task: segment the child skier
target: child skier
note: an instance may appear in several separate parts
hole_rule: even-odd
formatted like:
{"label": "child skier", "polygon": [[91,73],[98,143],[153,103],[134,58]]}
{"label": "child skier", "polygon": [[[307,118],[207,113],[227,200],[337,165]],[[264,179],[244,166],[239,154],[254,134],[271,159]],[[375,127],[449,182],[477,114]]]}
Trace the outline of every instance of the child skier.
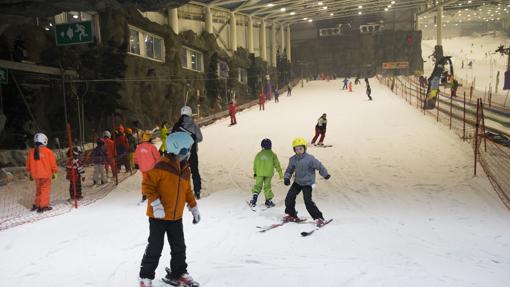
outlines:
{"label": "child skier", "polygon": [[349,82],[348,88],[350,93],[351,91],[352,93],[352,82]]}
{"label": "child skier", "polygon": [[327,116],[325,112],[318,120],[316,125],[315,128],[315,135],[312,140],[311,144],[314,145],[320,134],[320,138],[318,144],[319,145],[323,145],[323,142],[325,137],[327,122]]}
{"label": "child skier", "polygon": [[200,222],[200,215],[195,198],[191,189],[190,176],[191,172],[187,160],[190,154],[190,150],[194,141],[188,133],[182,132],[177,132],[169,135],[166,142],[166,153],[147,174],[142,180],[142,192],[148,198],[147,215],[149,219],[149,228],[150,232],[146,249],[144,253],[140,268],[140,287],[150,287],[155,276],[155,271],[159,263],[166,233],[170,244],[171,252],[170,271],[163,280],[170,285],[195,287],[200,285],[187,273],[186,248],[183,231],[182,215],[186,202],[193,217],[193,224]]}
{"label": "child skier", "polygon": [[265,110],[264,103],[265,105],[266,97],[264,93],[260,93],[259,96],[259,102],[258,100],[259,107],[259,111],[261,110]]}
{"label": "child skier", "polygon": [[283,175],[279,160],[276,154],[271,150],[272,146],[271,140],[266,138],[267,139],[263,139],[261,143],[262,151],[258,152],[255,158],[253,167],[254,175],[256,182],[252,190],[252,200],[249,202],[252,207],[256,207],[257,198],[263,187],[266,201],[265,202],[265,206],[269,208],[275,206],[271,199],[274,197],[271,187],[271,181],[273,177],[275,168],[278,173],[281,180],[283,179]]}
{"label": "child skier", "polygon": [[115,162],[116,162],[115,157],[116,157],[115,150],[115,144],[113,140],[111,139],[111,135],[110,131],[107,130],[103,132],[103,138],[107,160],[105,164],[106,177],[107,175],[108,177],[108,170],[109,166],[112,172],[112,175],[114,178],[117,172]]}
{"label": "child skier", "polygon": [[[141,171],[142,175],[142,180],[146,178],[148,171],[152,169],[160,157],[160,154],[156,148],[151,142],[152,135],[148,132],[144,132],[142,136],[143,143],[139,144],[136,149],[134,158],[135,166]],[[146,200],[146,196],[142,194],[142,202]]]}
{"label": "child skier", "polygon": [[346,90],[348,88],[348,84],[349,82],[348,78],[344,78],[343,83],[343,85],[342,90]]}
{"label": "child skier", "polygon": [[103,139],[97,138],[97,145],[91,153],[92,161],[94,165],[93,184],[103,184],[107,182],[107,177],[105,173],[104,165],[106,164],[108,160],[104,145]]}
{"label": "child skier", "polygon": [[236,113],[237,111],[236,106],[233,101],[231,101],[228,106],[229,116],[230,116],[231,124],[229,125],[233,125],[237,124],[236,119]]}
{"label": "child skier", "polygon": [[76,187],[76,199],[82,199],[82,186],[81,182],[85,179],[83,176],[85,173],[85,171],[82,163],[80,157],[82,153],[80,147],[76,146],[72,148],[73,159],[69,158],[66,165],[66,179],[68,179],[70,183],[69,188],[70,200],[74,200],[74,188],[73,179]]}
{"label": "child skier", "polygon": [[284,183],[287,186],[291,185],[290,180],[294,173],[294,181],[288,192],[285,201],[285,214],[284,221],[295,221],[299,220],[295,206],[295,200],[298,194],[302,191],[305,204],[307,210],[315,222],[317,226],[321,226],[325,223],[323,215],[316,205],[312,200],[312,191],[315,186],[315,170],[318,170],[321,176],[327,180],[331,177],[322,163],[306,152],[306,141],[302,138],[297,138],[293,140],[292,145],[295,155],[290,158],[288,166],[285,172]]}
{"label": "child skier", "polygon": [[279,101],[279,94],[278,90],[275,89],[274,91],[275,103],[278,103]]}
{"label": "child skier", "polygon": [[35,133],[34,138],[35,148],[30,149],[27,155],[26,165],[26,169],[29,175],[30,180],[35,181],[36,187],[36,194],[34,203],[31,210],[33,211],[37,210],[39,213],[53,209],[49,204],[50,200],[51,184],[51,179],[57,179],[57,168],[55,156],[51,150],[46,147],[48,140],[45,134],[41,133]]}

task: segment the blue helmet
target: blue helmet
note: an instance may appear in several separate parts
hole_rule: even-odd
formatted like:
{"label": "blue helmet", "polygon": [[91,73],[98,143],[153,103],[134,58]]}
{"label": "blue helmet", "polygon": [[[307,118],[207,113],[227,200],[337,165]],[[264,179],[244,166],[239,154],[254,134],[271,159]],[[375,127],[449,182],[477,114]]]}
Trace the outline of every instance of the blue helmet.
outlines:
{"label": "blue helmet", "polygon": [[176,133],[172,133],[167,137],[166,142],[166,151],[167,153],[171,153],[177,155],[187,155],[190,151],[192,145],[193,145],[194,141],[190,134],[185,132],[174,132]]}
{"label": "blue helmet", "polygon": [[271,149],[272,147],[272,143],[270,139],[266,138],[264,139],[263,139],[261,143],[261,147],[264,149]]}

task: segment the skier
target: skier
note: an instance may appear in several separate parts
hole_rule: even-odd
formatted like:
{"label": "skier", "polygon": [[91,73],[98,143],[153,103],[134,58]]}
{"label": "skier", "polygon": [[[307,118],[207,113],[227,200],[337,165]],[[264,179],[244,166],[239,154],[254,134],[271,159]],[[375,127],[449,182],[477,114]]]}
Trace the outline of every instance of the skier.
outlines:
{"label": "skier", "polygon": [[358,76],[357,78],[356,76],[354,84],[356,85],[360,84],[360,80]]}
{"label": "skier", "polygon": [[[160,157],[159,153],[155,146],[151,143],[151,139],[152,135],[148,132],[144,132],[142,136],[142,143],[138,145],[136,149],[134,158],[135,166],[141,171],[142,175],[142,180],[146,178],[148,171],[152,169]],[[142,194],[142,202],[146,200],[146,196]]]}
{"label": "skier", "polygon": [[181,108],[181,116],[180,118],[173,127],[172,132],[176,132],[180,131],[189,133],[193,139],[194,143],[191,148],[191,153],[190,157],[188,161],[190,165],[193,183],[193,188],[196,199],[200,199],[201,193],[201,177],[199,171],[198,164],[199,166],[197,150],[198,152],[198,145],[203,139],[203,137],[199,126],[193,121],[192,116],[192,110],[190,106],[185,106]]}
{"label": "skier", "polygon": [[278,103],[279,101],[279,94],[278,90],[275,89],[274,91],[275,103]]}
{"label": "skier", "polygon": [[105,150],[104,143],[103,139],[99,138],[96,140],[97,145],[91,153],[92,161],[94,164],[93,185],[99,184],[103,184],[107,182],[107,178],[104,167],[107,163],[108,158]]}
{"label": "skier", "polygon": [[292,94],[292,87],[290,81],[287,86],[287,96],[291,96]]}
{"label": "skier", "polygon": [[285,214],[284,221],[295,221],[299,220],[295,206],[295,200],[298,194],[303,190],[303,196],[306,208],[318,227],[322,226],[325,223],[323,215],[316,205],[312,200],[312,191],[315,186],[315,170],[318,170],[321,176],[327,180],[331,177],[326,169],[319,160],[306,152],[306,141],[302,138],[297,138],[292,141],[292,146],[295,153],[289,160],[288,166],[285,172],[284,183],[287,187],[291,184],[290,179],[294,173],[294,181],[287,194],[285,201]]}
{"label": "skier", "polygon": [[456,93],[459,86],[459,85],[458,81],[454,78],[452,77],[453,79],[451,89],[451,97],[456,97]]}
{"label": "skier", "polygon": [[317,139],[319,136],[320,134],[320,138],[318,144],[319,145],[323,145],[323,142],[325,137],[327,122],[327,116],[325,112],[318,120],[316,125],[315,128],[315,135],[312,140],[312,145],[315,145],[315,143]]}
{"label": "skier", "polygon": [[82,193],[82,183],[85,179],[84,175],[85,171],[82,163],[80,157],[82,153],[81,148],[75,145],[72,149],[73,159],[69,158],[66,165],[66,179],[70,181],[69,188],[70,200],[74,200],[74,189],[73,180],[75,181],[76,191],[76,199],[80,200],[83,198]]}
{"label": "skier", "polygon": [[51,183],[51,179],[57,179],[57,168],[55,156],[51,150],[52,149],[47,148],[48,139],[46,135],[42,133],[36,133],[34,136],[35,147],[30,150],[27,155],[26,165],[26,169],[30,179],[31,180],[35,181],[36,187],[36,196],[31,211],[36,211],[40,213],[51,210],[53,208],[49,205],[50,199]]}
{"label": "skier", "polygon": [[115,142],[117,157],[117,172],[120,172],[122,165],[124,165],[126,172],[126,173],[131,171],[131,169],[128,156],[129,148],[129,144],[126,136],[124,132],[125,130],[124,128],[121,124],[118,128],[116,137]]}
{"label": "skier", "polygon": [[164,122],[162,122],[160,129],[160,134],[161,144],[159,150],[160,154],[163,155],[165,154],[166,145],[166,141],[168,134],[168,129],[166,125],[167,124],[165,120]]}
{"label": "skier", "polygon": [[262,93],[260,93],[259,96],[259,102],[258,100],[259,107],[259,111],[261,110],[265,110],[264,104],[266,99],[265,95]]}
{"label": "skier", "polygon": [[115,161],[116,163],[115,156],[116,158],[115,151],[115,144],[111,138],[111,133],[107,130],[103,132],[103,139],[106,153],[107,157],[107,160],[105,164],[105,170],[107,178],[108,176],[108,168],[110,168],[112,172],[112,176],[115,177],[117,171]]}
{"label": "skier", "polygon": [[253,169],[256,182],[252,190],[252,199],[250,203],[252,207],[255,207],[259,193],[260,193],[263,187],[264,191],[265,200],[265,206],[269,208],[275,206],[271,199],[275,196],[274,195],[271,189],[271,181],[273,177],[275,168],[278,173],[281,180],[283,179],[283,175],[280,163],[276,154],[272,150],[272,143],[270,139],[266,138],[261,141],[262,150],[258,152],[254,160]]}
{"label": "skier", "polygon": [[147,171],[147,175],[142,182],[142,193],[147,196],[147,215],[149,219],[149,234],[148,243],[141,262],[139,276],[140,287],[151,287],[163,248],[166,232],[171,251],[170,273],[162,280],[174,286],[200,286],[187,272],[186,251],[182,218],[186,202],[193,217],[193,224],[199,223],[200,215],[196,201],[191,190],[190,177],[191,172],[187,160],[190,155],[190,149],[194,142],[193,138],[186,132],[177,132],[169,135],[166,142],[166,153],[151,170]]}
{"label": "skier", "polygon": [[231,101],[228,106],[228,108],[230,119],[231,121],[230,126],[238,124],[237,123],[236,118],[236,114],[237,110],[236,106],[233,101]]}
{"label": "skier", "polygon": [[344,77],[342,90],[346,90],[348,87],[348,85],[349,81],[347,77],[345,79]]}
{"label": "skier", "polygon": [[134,168],[135,165],[134,160],[134,156],[137,144],[137,141],[133,134],[133,132],[131,128],[127,128],[126,131],[126,136],[128,143],[129,146],[128,151],[129,165],[131,169]]}
{"label": "skier", "polygon": [[366,93],[370,101],[373,100],[371,96],[371,89],[368,78],[365,77],[366,89]]}
{"label": "skier", "polygon": [[348,88],[349,92],[352,92],[352,82],[349,82]]}

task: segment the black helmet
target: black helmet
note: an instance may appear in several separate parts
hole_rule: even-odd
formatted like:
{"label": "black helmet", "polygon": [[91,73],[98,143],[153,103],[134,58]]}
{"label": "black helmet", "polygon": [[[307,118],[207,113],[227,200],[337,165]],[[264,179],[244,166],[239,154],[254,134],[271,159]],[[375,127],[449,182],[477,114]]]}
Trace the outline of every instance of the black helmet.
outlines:
{"label": "black helmet", "polygon": [[270,139],[266,138],[261,141],[261,147],[265,149],[271,149],[272,147],[272,143]]}

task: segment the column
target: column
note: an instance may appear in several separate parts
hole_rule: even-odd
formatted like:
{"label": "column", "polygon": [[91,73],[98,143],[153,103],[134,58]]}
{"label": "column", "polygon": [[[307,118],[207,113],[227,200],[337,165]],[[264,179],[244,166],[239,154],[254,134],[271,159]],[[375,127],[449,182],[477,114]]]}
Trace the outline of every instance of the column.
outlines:
{"label": "column", "polygon": [[442,23],[443,11],[443,7],[441,6],[439,7],[438,7],[436,19],[437,29],[436,28],[437,34],[437,40],[436,45],[438,46],[442,46]]}
{"label": "column", "polygon": [[260,52],[260,56],[264,62],[268,60],[267,55],[267,51],[266,32],[266,24],[264,19],[262,19],[260,27],[260,37],[259,44]]}
{"label": "column", "polygon": [[248,19],[248,40],[247,38],[248,52],[250,53],[254,53],[253,35],[253,21],[252,16],[249,16]]}
{"label": "column", "polygon": [[283,24],[280,24],[280,51],[283,55],[283,52],[285,48],[286,44],[285,33],[285,29]]}
{"label": "column", "polygon": [[271,28],[271,63],[273,67],[276,67],[277,62],[276,51],[277,53],[276,36],[276,24],[277,23],[273,22]]}
{"label": "column", "polygon": [[206,7],[205,10],[205,26],[206,32],[211,33],[212,35],[213,31],[213,19],[210,7]]}
{"label": "column", "polygon": [[168,12],[169,24],[175,34],[179,34],[179,27],[178,12],[178,8],[173,8],[175,9],[169,9]]}
{"label": "column", "polygon": [[231,47],[232,51],[236,51],[237,49],[237,28],[236,17],[234,12],[231,12],[230,30],[231,42]]}
{"label": "column", "polygon": [[287,51],[287,58],[290,62],[291,60],[291,32],[290,25],[288,25],[287,28],[287,43],[286,47]]}

